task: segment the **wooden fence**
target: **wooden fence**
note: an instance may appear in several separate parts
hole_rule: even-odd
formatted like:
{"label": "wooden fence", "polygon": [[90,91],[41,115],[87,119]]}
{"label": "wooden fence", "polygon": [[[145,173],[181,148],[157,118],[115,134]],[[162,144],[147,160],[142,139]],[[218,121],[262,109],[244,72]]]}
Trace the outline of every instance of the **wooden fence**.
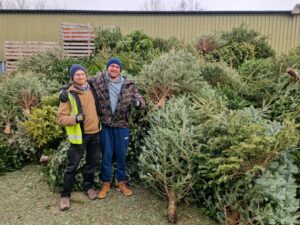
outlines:
{"label": "wooden fence", "polygon": [[55,42],[41,42],[21,41],[6,41],[5,44],[5,50],[6,66],[6,70],[8,73],[12,72],[15,68],[17,61],[24,57],[32,54],[46,51],[46,50],[59,47],[59,43]]}
{"label": "wooden fence", "polygon": [[89,25],[77,24],[66,23],[62,23],[61,26],[61,34],[62,46],[64,51],[67,56],[72,57],[78,57],[87,56],[91,55],[94,49],[94,44],[95,34],[94,29],[93,27]]}
{"label": "wooden fence", "polygon": [[94,44],[95,34],[94,29],[92,26],[80,24],[62,23],[61,26],[61,45],[57,42],[43,42],[21,41],[5,41],[5,46],[6,72],[11,73],[15,69],[17,61],[26,56],[36,53],[43,52],[49,49],[62,47],[63,50],[66,56],[73,57],[81,57],[88,56],[92,54],[94,50]]}

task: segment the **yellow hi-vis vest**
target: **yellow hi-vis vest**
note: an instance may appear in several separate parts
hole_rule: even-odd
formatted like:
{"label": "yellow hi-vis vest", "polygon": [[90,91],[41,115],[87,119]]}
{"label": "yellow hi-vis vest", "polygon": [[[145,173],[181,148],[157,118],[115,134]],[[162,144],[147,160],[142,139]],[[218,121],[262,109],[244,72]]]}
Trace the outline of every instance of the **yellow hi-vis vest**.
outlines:
{"label": "yellow hi-vis vest", "polygon": [[[70,126],[66,126],[66,130],[68,138],[70,142],[70,143],[75,144],[82,144],[82,131],[80,125],[80,123],[75,124],[77,125]],[[78,113],[78,106],[75,97],[70,93],[69,92],[68,96],[71,106],[71,116],[76,116]]]}

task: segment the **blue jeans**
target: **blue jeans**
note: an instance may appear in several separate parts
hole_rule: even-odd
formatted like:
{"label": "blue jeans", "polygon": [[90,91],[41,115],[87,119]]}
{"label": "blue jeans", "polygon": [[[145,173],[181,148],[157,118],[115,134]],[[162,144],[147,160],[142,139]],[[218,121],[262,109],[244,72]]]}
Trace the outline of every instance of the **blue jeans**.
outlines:
{"label": "blue jeans", "polygon": [[102,124],[101,137],[102,159],[102,182],[110,182],[112,177],[112,168],[113,154],[116,158],[116,164],[117,168],[116,172],[117,178],[119,182],[125,181],[126,173],[126,155],[129,142],[129,128],[121,128],[109,127]]}

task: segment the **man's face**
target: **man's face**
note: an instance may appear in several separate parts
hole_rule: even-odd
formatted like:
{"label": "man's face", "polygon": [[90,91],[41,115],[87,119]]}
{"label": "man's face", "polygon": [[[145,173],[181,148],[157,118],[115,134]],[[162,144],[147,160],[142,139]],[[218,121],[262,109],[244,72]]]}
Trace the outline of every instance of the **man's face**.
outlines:
{"label": "man's face", "polygon": [[73,79],[75,84],[77,84],[79,86],[84,86],[86,84],[87,76],[86,78],[86,73],[82,70],[77,70],[74,75]]}
{"label": "man's face", "polygon": [[115,64],[111,64],[107,69],[109,75],[112,80],[117,79],[121,71],[121,69],[119,65]]}

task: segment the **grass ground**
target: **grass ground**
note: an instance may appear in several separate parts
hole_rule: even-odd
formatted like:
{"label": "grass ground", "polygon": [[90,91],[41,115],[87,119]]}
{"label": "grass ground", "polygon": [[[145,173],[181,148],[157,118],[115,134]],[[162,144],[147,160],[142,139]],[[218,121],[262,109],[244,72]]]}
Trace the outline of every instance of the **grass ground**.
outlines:
{"label": "grass ground", "polygon": [[[155,196],[148,190],[144,188],[134,188],[134,196],[130,197],[125,197],[115,190],[110,191],[106,199],[92,201],[88,200],[82,192],[73,192],[71,199],[71,209],[67,211],[61,212],[58,208],[59,194],[51,192],[44,181],[40,166],[28,166],[19,171],[8,173],[0,177],[0,224],[11,224],[15,225],[22,224],[56,224],[71,224],[90,225],[94,224],[105,225],[167,225],[166,214],[166,203]],[[215,223],[206,217],[201,215],[197,207],[183,204],[178,207],[178,225],[215,225]]]}

